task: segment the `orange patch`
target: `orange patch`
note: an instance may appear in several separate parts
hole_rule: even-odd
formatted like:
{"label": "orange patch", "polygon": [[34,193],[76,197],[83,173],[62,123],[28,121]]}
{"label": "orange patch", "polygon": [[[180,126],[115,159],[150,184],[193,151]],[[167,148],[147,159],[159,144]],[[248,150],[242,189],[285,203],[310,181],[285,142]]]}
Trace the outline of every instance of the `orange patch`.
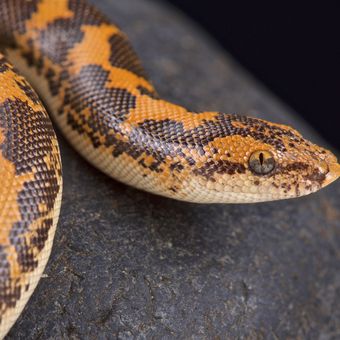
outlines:
{"label": "orange patch", "polygon": [[23,91],[19,86],[19,84],[24,85],[24,79],[20,76],[11,70],[5,72],[0,74],[0,102],[4,102],[5,100],[9,99],[13,100],[18,99],[22,100],[23,102],[27,102],[33,110],[37,110],[41,109],[40,103],[36,104],[28,97],[26,95]]}
{"label": "orange patch", "polygon": [[[33,14],[31,18],[26,23],[26,28],[28,32],[32,31],[46,29],[47,25],[57,19],[65,19],[72,18],[74,14],[68,7],[68,0],[60,0],[56,1],[46,0],[42,0],[38,5],[37,11]],[[50,5],[53,4],[53,6]]]}
{"label": "orange patch", "polygon": [[153,86],[146,80],[127,70],[115,67],[112,66],[110,62],[111,48],[109,40],[114,34],[124,35],[116,26],[105,24],[98,26],[93,26],[85,25],[81,28],[84,33],[84,37],[82,41],[76,45],[68,54],[68,59],[73,65],[69,69],[71,73],[75,74],[79,73],[82,68],[89,65],[97,65],[109,72],[109,81],[107,85],[109,87],[127,88],[133,95],[140,95],[140,92],[135,88],[142,86],[153,92]]}
{"label": "orange patch", "polygon": [[126,121],[128,123],[133,125],[137,125],[142,122],[146,119],[151,120],[157,120],[159,121],[167,119],[175,121],[183,124],[184,129],[189,130],[193,129],[201,125],[204,120],[212,120],[219,114],[216,112],[212,112],[194,113],[187,111],[184,107],[162,100],[156,100],[148,96],[143,95],[139,95],[137,98],[136,109],[131,109]]}
{"label": "orange patch", "polygon": [[83,25],[81,29],[84,34],[84,36],[81,42],[77,43],[69,53],[67,59],[73,63],[72,69],[71,67],[72,72],[77,73],[85,66],[92,64],[100,65],[107,70],[110,70],[112,67],[109,61],[111,50],[109,42],[109,39],[112,35],[121,33],[120,31],[116,26],[105,24],[98,26]]}
{"label": "orange patch", "polygon": [[[205,153],[210,153],[214,160],[227,160],[231,162],[239,163],[243,164],[246,163],[249,157],[254,151],[259,150],[267,151],[273,150],[273,147],[256,140],[251,137],[245,137],[237,135],[232,135],[234,136],[229,136],[215,139],[204,147]],[[218,149],[216,154],[211,153],[211,150],[212,149]]]}

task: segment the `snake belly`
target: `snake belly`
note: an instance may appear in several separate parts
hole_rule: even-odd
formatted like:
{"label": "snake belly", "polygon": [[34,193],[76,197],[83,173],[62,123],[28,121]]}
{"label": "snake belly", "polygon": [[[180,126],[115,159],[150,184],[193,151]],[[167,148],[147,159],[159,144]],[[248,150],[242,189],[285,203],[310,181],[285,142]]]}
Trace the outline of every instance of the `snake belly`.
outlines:
{"label": "snake belly", "polygon": [[[314,192],[334,181],[340,174],[339,166],[334,155],[306,140],[296,130],[284,125],[270,123],[260,119],[215,112],[194,112],[160,98],[145,72],[137,56],[124,33],[95,8],[83,0],[0,0],[0,44],[2,52],[29,81],[38,92],[61,131],[74,148],[96,167],[115,179],[137,188],[174,199],[202,203],[248,203],[296,197]],[[0,73],[0,148],[1,181],[6,184],[0,188],[0,334],[4,336],[19,314],[38,281],[48,259],[60,207],[61,185],[61,169],[59,151],[53,130],[40,101],[25,80],[1,56]]]}

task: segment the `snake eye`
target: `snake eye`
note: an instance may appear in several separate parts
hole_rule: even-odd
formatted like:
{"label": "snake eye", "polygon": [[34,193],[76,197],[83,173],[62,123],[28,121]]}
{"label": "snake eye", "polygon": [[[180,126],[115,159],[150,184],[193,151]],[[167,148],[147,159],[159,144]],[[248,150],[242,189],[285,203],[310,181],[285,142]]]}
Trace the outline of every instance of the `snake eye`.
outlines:
{"label": "snake eye", "polygon": [[250,168],[255,174],[260,175],[265,175],[271,172],[275,167],[275,160],[272,153],[268,151],[256,151],[251,154],[251,155],[249,159],[249,166]]}

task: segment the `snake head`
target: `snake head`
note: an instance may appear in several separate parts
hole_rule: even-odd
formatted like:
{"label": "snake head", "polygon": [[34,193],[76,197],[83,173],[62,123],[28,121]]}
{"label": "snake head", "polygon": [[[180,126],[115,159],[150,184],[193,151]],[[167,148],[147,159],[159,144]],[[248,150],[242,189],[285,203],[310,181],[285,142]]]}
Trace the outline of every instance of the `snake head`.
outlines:
{"label": "snake head", "polygon": [[[340,175],[340,167],[335,156],[329,151],[305,139],[295,130],[287,126],[280,126],[281,131],[285,131],[289,136],[282,134],[280,145],[272,146],[264,143],[253,148],[249,144],[250,150],[248,160],[245,165],[251,187],[250,192],[257,192],[265,201],[268,196],[273,200],[291,198],[302,196],[315,192],[336,180]],[[258,187],[257,191],[254,185]]]}
{"label": "snake head", "polygon": [[201,166],[194,170],[199,184],[207,202],[248,203],[277,200],[298,197],[312,193],[326,186],[337,179],[340,175],[340,167],[335,156],[329,151],[308,141],[297,131],[289,126],[271,123],[259,119],[232,115],[222,115],[219,123],[220,129],[228,129],[228,134],[215,139],[205,146],[205,159],[200,161]]}

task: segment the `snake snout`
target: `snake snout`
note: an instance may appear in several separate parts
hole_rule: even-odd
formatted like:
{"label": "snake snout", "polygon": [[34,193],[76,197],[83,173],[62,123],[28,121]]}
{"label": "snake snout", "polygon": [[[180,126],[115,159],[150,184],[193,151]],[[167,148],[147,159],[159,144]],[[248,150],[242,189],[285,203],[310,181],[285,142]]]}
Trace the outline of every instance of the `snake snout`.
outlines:
{"label": "snake snout", "polygon": [[337,175],[335,176],[340,177],[340,164],[338,163],[336,163],[332,165],[332,171]]}
{"label": "snake snout", "polygon": [[326,176],[325,186],[331,183],[340,177],[340,164],[336,162],[334,163],[332,163],[328,164],[329,171],[328,172]]}

